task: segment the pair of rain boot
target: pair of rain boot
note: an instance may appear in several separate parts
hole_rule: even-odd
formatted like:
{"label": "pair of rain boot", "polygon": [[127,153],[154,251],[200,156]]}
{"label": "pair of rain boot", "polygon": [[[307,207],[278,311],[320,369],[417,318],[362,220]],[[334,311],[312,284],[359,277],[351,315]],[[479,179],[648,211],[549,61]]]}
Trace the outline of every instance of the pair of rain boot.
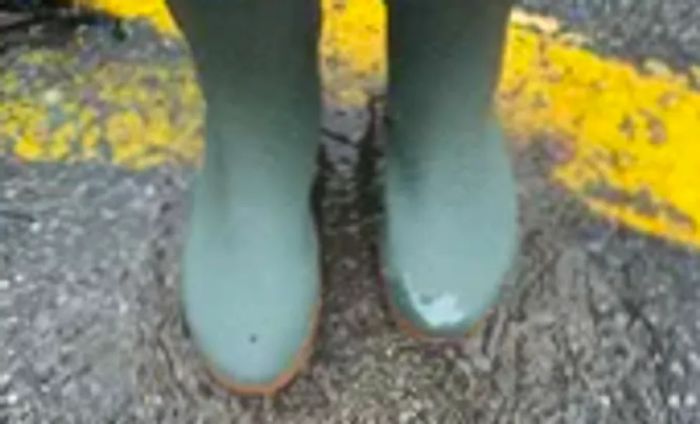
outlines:
{"label": "pair of rain boot", "polygon": [[[182,301],[191,332],[210,370],[221,383],[240,394],[273,394],[292,380],[309,357],[320,310],[320,248],[309,202],[320,126],[320,92],[317,66],[318,6],[315,0],[169,0],[171,8],[190,44],[207,107],[205,164],[195,182],[183,268]],[[389,300],[400,326],[424,337],[462,337],[495,302],[501,282],[514,256],[516,241],[516,195],[510,164],[498,126],[491,112],[491,97],[498,80],[502,45],[509,7],[504,0],[388,0],[390,73],[388,143],[385,192],[386,214],[381,243],[381,258]]]}

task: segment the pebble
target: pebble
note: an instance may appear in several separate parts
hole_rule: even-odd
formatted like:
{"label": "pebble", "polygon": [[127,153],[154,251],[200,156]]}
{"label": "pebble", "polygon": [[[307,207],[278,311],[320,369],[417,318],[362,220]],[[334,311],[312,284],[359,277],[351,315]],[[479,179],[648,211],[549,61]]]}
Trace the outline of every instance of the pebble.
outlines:
{"label": "pebble", "polygon": [[683,367],[678,361],[674,361],[671,365],[670,369],[672,373],[676,374],[678,376],[683,376],[685,373]]}
{"label": "pebble", "polygon": [[55,105],[60,103],[62,99],[63,96],[60,90],[56,89],[48,89],[44,94],[44,102],[48,105]]}
{"label": "pebble", "polygon": [[156,194],[156,190],[154,186],[152,185],[147,185],[144,190],[146,197],[151,198],[155,196]]}
{"label": "pebble", "polygon": [[679,407],[681,402],[680,397],[678,394],[671,394],[668,399],[668,403],[669,407],[676,409]]}
{"label": "pebble", "polygon": [[19,396],[15,393],[9,393],[6,397],[5,399],[7,404],[11,406],[14,405],[18,402],[19,398]]}
{"label": "pebble", "polygon": [[691,352],[688,357],[689,361],[693,367],[693,368],[698,369],[700,369],[700,355],[694,352]]}
{"label": "pebble", "polygon": [[415,416],[415,412],[410,410],[408,411],[404,411],[400,413],[399,418],[399,423],[403,424],[406,423],[410,422]]}
{"label": "pebble", "polygon": [[40,222],[36,221],[38,222],[33,222],[30,226],[30,231],[35,234],[40,232],[42,228],[42,226],[41,222]]}

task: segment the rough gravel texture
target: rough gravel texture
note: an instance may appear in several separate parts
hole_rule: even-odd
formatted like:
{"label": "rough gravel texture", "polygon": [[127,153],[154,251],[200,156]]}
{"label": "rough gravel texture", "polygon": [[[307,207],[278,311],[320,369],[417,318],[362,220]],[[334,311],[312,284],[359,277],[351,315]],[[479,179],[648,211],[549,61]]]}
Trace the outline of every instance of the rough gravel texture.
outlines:
{"label": "rough gravel texture", "polygon": [[[0,423],[629,423],[699,423],[700,414],[700,253],[634,232],[592,215],[576,198],[550,182],[549,171],[553,153],[539,145],[514,153],[522,206],[521,253],[498,308],[471,339],[451,344],[424,344],[402,336],[389,320],[377,280],[374,247],[381,211],[375,200],[381,163],[373,141],[375,118],[366,110],[328,110],[325,125],[349,139],[326,138],[320,162],[322,195],[316,200],[324,218],[323,239],[327,272],[322,327],[311,366],[290,388],[274,399],[242,399],[230,396],[208,380],[194,351],[179,313],[177,294],[182,221],[186,216],[190,170],[171,165],[136,174],[107,164],[21,164],[10,158],[0,158]],[[594,12],[604,3],[617,8],[629,1],[570,2]],[[553,2],[540,1],[537,7],[560,10]]]}
{"label": "rough gravel texture", "polygon": [[519,0],[521,5],[532,11],[558,17],[564,23],[566,28],[581,32],[593,39],[593,49],[630,60],[639,60],[654,57],[662,60],[681,70],[700,62],[700,7],[697,2],[690,0]]}

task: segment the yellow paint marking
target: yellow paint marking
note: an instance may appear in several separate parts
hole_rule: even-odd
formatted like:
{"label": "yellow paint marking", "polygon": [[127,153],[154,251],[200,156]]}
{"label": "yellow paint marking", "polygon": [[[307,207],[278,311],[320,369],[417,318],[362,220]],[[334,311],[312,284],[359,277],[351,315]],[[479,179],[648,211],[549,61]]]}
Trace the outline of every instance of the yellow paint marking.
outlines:
{"label": "yellow paint marking", "polygon": [[[13,69],[0,74],[0,98],[10,100],[0,103],[0,149],[9,142],[18,158],[30,161],[71,161],[105,159],[122,166],[140,170],[177,157],[186,157],[189,161],[198,158],[201,150],[201,121],[202,101],[189,60],[183,58],[166,63],[144,63],[114,62],[98,63],[79,68],[77,56],[54,50],[41,50],[28,55],[23,55],[14,60],[14,67],[20,71],[33,65],[66,75],[62,82],[60,102],[46,101],[58,88],[52,87],[27,90],[18,85],[12,90],[3,81],[21,78]],[[35,62],[34,55],[41,52],[42,62]]]}
{"label": "yellow paint marking", "polygon": [[700,246],[700,233],[696,225],[700,220],[700,192],[694,188],[700,184],[700,144],[694,142],[700,130],[700,93],[691,89],[686,77],[674,74],[657,62],[650,62],[646,67],[653,75],[642,74],[631,65],[613,60],[604,60],[588,51],[572,48],[552,38],[544,37],[512,27],[499,105],[504,121],[511,133],[522,139],[536,139],[539,134],[559,140],[571,154],[554,169],[553,177],[581,196],[592,209],[654,234]]}
{"label": "yellow paint marking", "polygon": [[138,19],[144,19],[150,22],[163,33],[174,35],[179,33],[177,26],[168,9],[165,0],[70,0],[68,2],[76,6],[100,10],[118,16],[125,18]]}
{"label": "yellow paint marking", "polygon": [[[652,234],[700,247],[700,145],[695,140],[700,131],[700,93],[691,87],[700,83],[700,66],[693,67],[688,76],[675,73],[662,62],[649,59],[640,70],[622,61],[602,58],[580,47],[588,41],[578,34],[560,34],[557,20],[515,11],[510,27],[503,78],[498,97],[499,112],[518,150],[540,139],[553,144],[560,153],[551,177],[581,197],[592,210]],[[69,97],[62,108],[70,126],[54,128],[50,126],[51,107],[40,101],[43,93],[21,90],[21,76],[11,71],[0,74],[0,96],[11,101],[0,104],[0,149],[10,138],[16,154],[28,160],[66,160],[82,160],[100,157],[99,146],[108,143],[112,162],[138,169],[155,165],[176,155],[178,159],[196,160],[200,151],[201,119],[201,100],[188,62],[184,60],[164,67],[157,64],[109,63],[66,82],[61,92]],[[386,14],[381,0],[324,0],[323,75],[327,91],[343,102],[361,104],[367,100],[367,91],[380,88],[386,73],[384,46]],[[169,36],[180,37],[162,0],[79,0],[83,3],[127,17],[144,17]],[[25,54],[21,61],[39,66],[60,66],[74,59],[56,51],[41,50]],[[94,107],[83,107],[76,94],[89,88],[97,91],[101,100],[117,106],[109,116],[100,116]],[[142,79],[155,78],[159,83],[157,89],[143,90]],[[77,142],[77,157],[68,147]]]}

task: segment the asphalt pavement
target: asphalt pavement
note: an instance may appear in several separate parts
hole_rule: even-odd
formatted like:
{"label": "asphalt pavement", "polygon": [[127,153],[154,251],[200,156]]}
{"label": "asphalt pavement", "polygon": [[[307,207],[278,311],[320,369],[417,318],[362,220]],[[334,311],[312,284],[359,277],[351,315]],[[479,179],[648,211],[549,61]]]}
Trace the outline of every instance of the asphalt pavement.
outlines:
{"label": "asphalt pavement", "polygon": [[[328,105],[319,176],[323,196],[316,200],[323,217],[324,266],[328,269],[320,336],[310,366],[291,387],[273,399],[234,398],[211,382],[200,365],[180,315],[177,290],[180,273],[181,227],[187,213],[192,167],[175,162],[136,172],[104,161],[27,163],[10,155],[0,156],[0,423],[613,423],[699,423],[700,415],[700,251],[651,236],[595,214],[577,197],[549,177],[557,155],[544,142],[513,150],[521,207],[520,255],[499,304],[473,337],[454,343],[422,343],[403,336],[390,321],[377,279],[375,244],[381,209],[376,200],[382,158],[374,130],[381,124],[380,111]],[[635,61],[637,57],[657,56],[681,70],[700,59],[700,7],[691,0],[562,0],[523,0],[529,10],[551,13],[593,39],[591,50]],[[84,43],[70,48],[138,60],[176,57],[181,50],[161,43],[139,24],[126,28],[129,36],[116,50],[106,39],[115,36],[113,26],[97,23]],[[15,42],[0,54],[0,68],[12,66],[21,48]],[[60,78],[60,73],[40,73],[29,79]],[[41,94],[46,87],[39,83],[29,88]],[[32,33],[33,42],[43,42],[40,34]]]}

